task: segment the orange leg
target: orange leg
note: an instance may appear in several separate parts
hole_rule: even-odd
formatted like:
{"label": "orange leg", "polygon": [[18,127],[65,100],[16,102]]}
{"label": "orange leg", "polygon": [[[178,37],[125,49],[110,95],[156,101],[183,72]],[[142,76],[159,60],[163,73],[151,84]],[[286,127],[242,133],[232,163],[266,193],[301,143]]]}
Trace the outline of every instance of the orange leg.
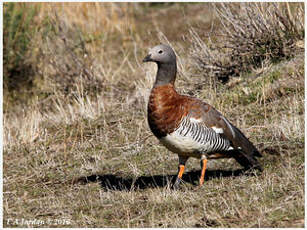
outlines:
{"label": "orange leg", "polygon": [[185,164],[188,158],[186,157],[179,156],[179,162],[178,171],[177,178],[174,185],[175,188],[178,188],[181,181],[182,176],[184,172],[185,166]]}
{"label": "orange leg", "polygon": [[201,176],[199,182],[199,186],[202,186],[204,182],[205,173],[206,169],[207,159],[202,159],[201,162]]}
{"label": "orange leg", "polygon": [[179,164],[178,171],[177,179],[176,180],[174,184],[174,188],[177,189],[179,188],[179,184],[181,183],[181,179],[184,172],[185,165],[181,164]]}
{"label": "orange leg", "polygon": [[179,165],[178,176],[176,176],[180,179],[181,179],[184,172],[185,166],[186,165]]}

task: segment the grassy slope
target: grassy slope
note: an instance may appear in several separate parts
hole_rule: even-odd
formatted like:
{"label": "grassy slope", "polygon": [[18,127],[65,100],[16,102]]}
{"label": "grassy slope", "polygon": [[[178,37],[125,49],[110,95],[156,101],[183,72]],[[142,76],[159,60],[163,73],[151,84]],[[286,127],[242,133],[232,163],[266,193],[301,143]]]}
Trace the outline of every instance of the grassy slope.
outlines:
{"label": "grassy slope", "polygon": [[[265,171],[259,175],[242,174],[239,165],[232,160],[209,161],[205,184],[202,188],[197,189],[200,163],[194,159],[189,160],[184,178],[185,182],[181,190],[175,191],[169,189],[169,182],[177,170],[177,156],[166,151],[150,133],[146,120],[146,101],[154,74],[154,65],[140,66],[135,61],[140,61],[145,54],[148,45],[156,44],[158,39],[154,31],[152,40],[137,44],[137,56],[130,55],[127,61],[118,70],[119,74],[107,80],[114,86],[93,98],[87,100],[81,95],[70,107],[59,99],[54,105],[57,109],[41,114],[36,104],[26,111],[15,114],[6,111],[4,122],[5,129],[4,166],[4,226],[21,226],[17,224],[8,224],[8,219],[44,220],[42,227],[51,226],[80,227],[304,227],[304,221],[304,120],[304,58],[300,53],[293,59],[267,68],[257,79],[253,71],[237,81],[214,89],[201,83],[201,79],[188,76],[194,71],[189,68],[189,57],[185,49],[188,42],[181,41],[181,35],[187,32],[187,26],[170,28],[168,23],[157,20],[169,12],[173,21],[182,15],[183,8],[175,5],[165,9],[157,7],[143,15],[138,12],[133,39],[145,36],[147,31],[142,21],[151,17],[149,24],[154,24],[166,34],[180,56],[180,72],[177,83],[178,91],[191,94],[203,99],[218,108],[254,142],[264,156],[261,160]],[[207,23],[199,15],[207,13],[206,8],[190,5],[185,12],[191,23]],[[122,63],[122,56],[118,55],[109,63],[113,70],[118,63]],[[126,50],[133,49],[133,42]],[[109,42],[117,42],[110,37]]]}

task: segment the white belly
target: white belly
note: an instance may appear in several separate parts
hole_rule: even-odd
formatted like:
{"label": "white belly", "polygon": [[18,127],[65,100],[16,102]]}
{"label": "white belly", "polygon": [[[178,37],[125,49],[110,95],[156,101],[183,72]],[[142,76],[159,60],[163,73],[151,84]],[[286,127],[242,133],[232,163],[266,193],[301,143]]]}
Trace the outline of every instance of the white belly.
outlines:
{"label": "white belly", "polygon": [[201,153],[206,153],[209,149],[210,151],[211,147],[209,143],[202,144],[202,143],[197,142],[194,140],[189,136],[184,136],[178,135],[176,131],[160,139],[160,142],[165,146],[171,151],[178,154],[183,155],[195,155],[195,157],[201,157]]}

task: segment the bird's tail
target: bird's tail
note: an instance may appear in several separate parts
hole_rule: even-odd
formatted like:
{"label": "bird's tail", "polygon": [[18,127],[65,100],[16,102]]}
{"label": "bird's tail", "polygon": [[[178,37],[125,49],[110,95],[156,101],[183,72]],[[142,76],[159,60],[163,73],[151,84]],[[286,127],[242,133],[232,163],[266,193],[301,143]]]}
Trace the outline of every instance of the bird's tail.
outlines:
{"label": "bird's tail", "polygon": [[233,127],[235,130],[236,138],[234,141],[235,147],[236,149],[233,155],[237,162],[241,165],[246,169],[257,169],[262,172],[262,168],[256,157],[263,157],[257,149],[239,129],[234,126]]}
{"label": "bird's tail", "polygon": [[237,162],[247,170],[250,169],[258,169],[256,170],[262,171],[262,168],[260,164],[257,159],[256,159],[254,155],[249,155],[243,154],[245,153],[239,150],[235,150],[232,155]]}

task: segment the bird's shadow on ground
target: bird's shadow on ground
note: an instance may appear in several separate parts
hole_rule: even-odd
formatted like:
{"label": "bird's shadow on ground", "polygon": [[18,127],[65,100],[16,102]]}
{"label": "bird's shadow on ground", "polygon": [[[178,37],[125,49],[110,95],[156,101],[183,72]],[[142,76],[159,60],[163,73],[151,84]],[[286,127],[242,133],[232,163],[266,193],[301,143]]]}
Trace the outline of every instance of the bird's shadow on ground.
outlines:
{"label": "bird's shadow on ground", "polygon": [[[111,174],[107,174],[103,175],[94,175],[86,176],[78,178],[75,182],[85,184],[92,182],[99,182],[102,188],[106,190],[117,190],[121,191],[123,190],[140,189],[142,190],[147,188],[164,187],[172,185],[176,179],[177,175],[160,175],[146,176],[142,176],[135,178],[125,178]],[[233,171],[221,170],[206,170],[205,181],[210,180],[214,178],[227,177],[236,177],[242,175],[246,171],[242,169],[238,169]],[[197,186],[200,174],[200,170],[196,170],[188,172],[183,175],[182,179],[184,183],[189,183]]]}

